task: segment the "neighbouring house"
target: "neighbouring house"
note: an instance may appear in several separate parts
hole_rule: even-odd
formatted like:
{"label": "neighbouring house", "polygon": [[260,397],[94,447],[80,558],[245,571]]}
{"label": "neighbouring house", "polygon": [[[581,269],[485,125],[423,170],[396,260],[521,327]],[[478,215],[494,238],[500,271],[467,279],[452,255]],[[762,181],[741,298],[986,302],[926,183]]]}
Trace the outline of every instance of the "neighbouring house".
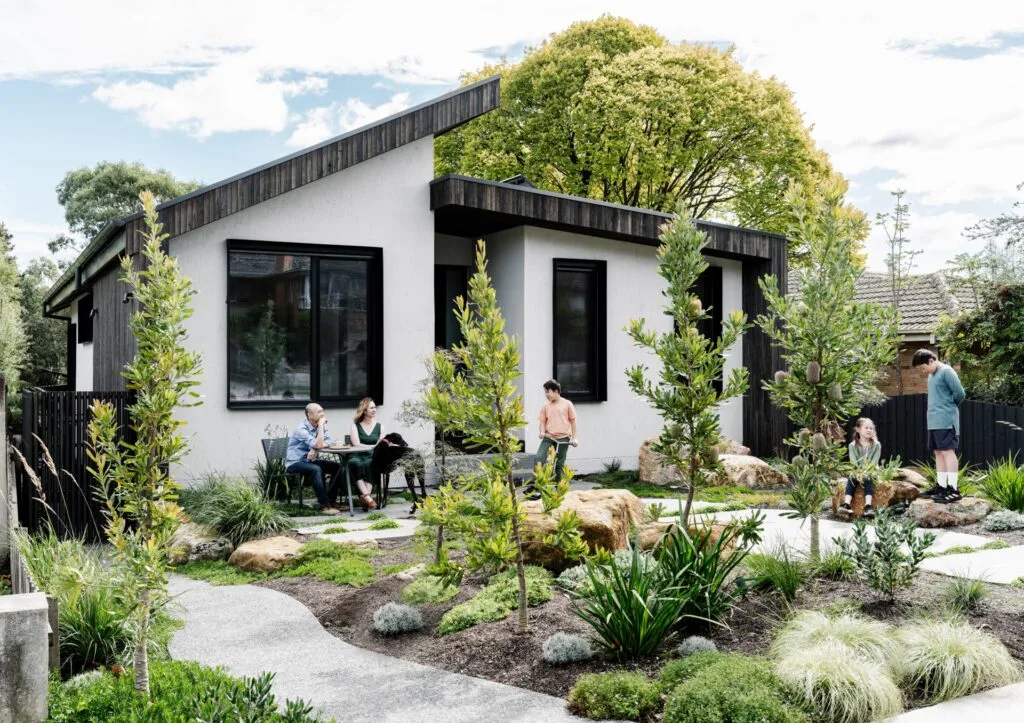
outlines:
{"label": "neighbouring house", "polygon": [[[266,428],[291,429],[302,417],[304,404],[315,399],[326,407],[334,436],[344,435],[359,398],[373,396],[385,426],[395,430],[394,416],[403,401],[414,397],[426,355],[460,340],[452,310],[454,296],[465,294],[476,239],[486,240],[489,266],[510,331],[521,339],[526,449],[534,450],[545,379],[557,377],[579,410],[581,446],[569,455],[579,472],[595,471],[614,457],[635,468],[641,442],[661,428],[659,416],[628,390],[624,369],[639,361],[654,365],[654,359],[632,345],[623,329],[631,318],[644,317],[657,328],[669,328],[655,255],[660,227],[669,215],[538,190],[521,176],[501,183],[459,176],[434,177],[434,137],[499,106],[499,80],[496,76],[160,205],[159,212],[169,238],[168,247],[198,291],[187,342],[204,356],[203,406],[183,411],[193,447],[179,475],[196,475],[212,469],[247,473],[260,455]],[[123,390],[120,371],[135,352],[127,321],[136,304],[119,278],[118,259],[139,256],[143,220],[136,214],[105,226],[51,290],[45,301],[45,314],[69,321],[69,372],[76,390]],[[766,309],[756,280],[769,272],[786,283],[786,239],[773,234],[700,221],[710,240],[706,253],[711,266],[699,283],[699,293],[712,311],[707,333],[720,328],[721,315],[740,308],[752,318]],[[724,433],[765,455],[777,448],[785,424],[760,385],[781,363],[762,332],[752,328],[729,354],[727,367],[745,366],[751,373],[750,393],[720,409]],[[432,430],[400,429],[412,443],[429,443]]]}
{"label": "neighbouring house", "polygon": [[[955,289],[940,272],[910,276],[905,280],[899,305],[900,319],[899,329],[900,339],[899,363],[901,370],[903,394],[916,394],[927,393],[927,376],[912,372],[911,363],[914,353],[922,348],[931,350],[941,355],[940,345],[936,334],[943,316],[955,316],[974,307],[972,295]],[[892,299],[892,284],[887,273],[865,272],[857,282],[856,300],[891,305]],[[878,388],[890,397],[900,394],[894,364],[884,368],[884,378]]]}

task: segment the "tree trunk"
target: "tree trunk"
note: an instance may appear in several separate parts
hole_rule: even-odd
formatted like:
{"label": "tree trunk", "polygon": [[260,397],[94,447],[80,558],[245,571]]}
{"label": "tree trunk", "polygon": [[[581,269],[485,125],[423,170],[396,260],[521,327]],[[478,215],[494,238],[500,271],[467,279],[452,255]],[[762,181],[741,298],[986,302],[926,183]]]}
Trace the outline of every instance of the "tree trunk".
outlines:
{"label": "tree trunk", "polygon": [[690,472],[687,498],[681,521],[683,530],[689,531],[688,520],[695,494],[696,478],[696,466],[693,453],[691,451],[690,458]]}
{"label": "tree trunk", "polygon": [[811,564],[820,562],[820,545],[819,522],[818,512],[810,515],[810,560]]}
{"label": "tree trunk", "polygon": [[439,564],[441,559],[441,554],[443,543],[443,534],[444,526],[439,524],[438,528],[434,560],[435,564]]}
{"label": "tree trunk", "polygon": [[145,590],[141,593],[140,604],[140,627],[136,641],[136,647],[134,653],[134,683],[135,691],[148,697],[150,692],[148,664],[148,632],[150,616],[150,590]]}
{"label": "tree trunk", "polygon": [[508,473],[508,484],[513,503],[513,514],[512,518],[513,538],[517,553],[517,558],[516,562],[519,591],[519,601],[515,634],[524,634],[529,632],[529,624],[527,602],[527,592],[523,551],[518,515],[518,503],[512,473]]}

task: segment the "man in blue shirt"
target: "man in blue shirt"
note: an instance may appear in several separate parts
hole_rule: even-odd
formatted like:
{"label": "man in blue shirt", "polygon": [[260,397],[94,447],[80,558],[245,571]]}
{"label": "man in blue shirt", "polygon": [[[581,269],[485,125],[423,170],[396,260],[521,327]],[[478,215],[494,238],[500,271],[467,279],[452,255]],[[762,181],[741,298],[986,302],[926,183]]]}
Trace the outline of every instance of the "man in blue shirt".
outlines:
{"label": "man in blue shirt", "polygon": [[[341,466],[335,462],[318,458],[319,450],[333,444],[328,430],[325,412],[319,404],[311,403],[306,406],[305,413],[306,417],[290,435],[285,459],[286,471],[290,474],[302,474],[312,483],[316,496],[324,514],[337,515],[340,511],[333,503],[337,487],[336,478]],[[331,485],[329,492],[325,486],[325,475],[330,475]]]}
{"label": "man in blue shirt", "polygon": [[913,356],[912,367],[919,368],[928,373],[928,400],[927,404],[928,450],[935,453],[937,478],[936,486],[921,495],[940,503],[958,502],[962,497],[958,489],[958,460],[956,452],[959,444],[960,424],[959,404],[965,399],[965,391],[955,371],[948,365],[941,363],[934,352],[920,348]]}

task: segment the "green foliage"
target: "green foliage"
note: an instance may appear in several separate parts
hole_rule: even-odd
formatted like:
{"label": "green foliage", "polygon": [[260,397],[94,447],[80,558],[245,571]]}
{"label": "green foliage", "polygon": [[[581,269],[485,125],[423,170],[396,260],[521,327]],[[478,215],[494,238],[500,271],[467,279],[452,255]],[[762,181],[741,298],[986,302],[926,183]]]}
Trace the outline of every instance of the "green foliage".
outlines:
{"label": "green foliage", "polygon": [[898,649],[888,625],[848,610],[832,614],[811,610],[801,610],[788,619],[777,631],[771,649],[772,658],[776,660],[793,657],[799,658],[804,651],[819,645],[841,646],[851,655],[883,665],[888,665]]}
{"label": "green foliage", "polygon": [[373,552],[322,539],[316,539],[305,544],[294,562],[277,574],[283,577],[299,577],[309,575],[333,584],[360,587],[372,581],[375,575],[375,569],[368,559],[373,556]]}
{"label": "green foliage", "polygon": [[812,569],[813,575],[835,580],[850,580],[856,575],[856,564],[839,549],[831,549],[821,556],[819,562]]}
{"label": "green foliage", "polygon": [[400,596],[403,601],[412,604],[436,604],[445,602],[454,598],[459,594],[460,588],[455,585],[445,585],[443,581],[433,575],[421,575],[402,589]]}
{"label": "green foliage", "polygon": [[964,578],[955,578],[946,585],[943,594],[943,602],[946,608],[954,614],[969,614],[977,611],[981,604],[982,600],[988,596],[989,592],[988,586],[983,581]]}
{"label": "green foliage", "polygon": [[657,712],[661,702],[657,688],[641,672],[608,672],[582,675],[568,695],[567,705],[570,711],[576,715],[596,720],[619,720],[640,721]]}
{"label": "green foliage", "polygon": [[935,553],[930,552],[926,553],[926,557],[930,557],[945,556],[961,554],[968,554],[984,550],[1001,549],[1009,548],[1012,545],[1002,540],[993,540],[979,547],[975,547],[964,545],[950,547],[941,552]]}
{"label": "green foliage", "polygon": [[663,668],[659,682],[662,690],[669,691],[662,720],[666,723],[804,723],[810,719],[802,709],[791,702],[789,693],[772,673],[770,667],[763,661],[737,654],[699,653],[681,660],[673,661]]}
{"label": "green foliage", "polygon": [[317,534],[344,534],[350,531],[342,525],[331,525],[326,527],[321,531]]}
{"label": "green foliage", "polygon": [[184,564],[175,568],[175,572],[190,578],[204,581],[216,586],[225,585],[247,584],[266,579],[267,574],[247,572],[223,560],[212,561],[208,560],[199,560]]}
{"label": "green foliage", "polygon": [[155,662],[152,668],[152,689],[150,698],[135,693],[129,676],[117,676],[104,672],[93,675],[82,681],[61,682],[55,678],[51,679],[48,698],[49,720],[55,723],[69,723],[81,721],[175,721],[196,720],[224,722],[229,721],[259,721],[269,723],[311,723],[321,719],[312,715],[312,709],[301,701],[287,701],[281,711],[271,689],[272,675],[266,674],[258,678],[233,678],[219,668],[207,668],[190,661]]}
{"label": "green foliage", "polygon": [[560,632],[557,632],[547,638],[542,645],[542,659],[553,665],[560,665],[589,659],[594,656],[590,639],[583,635]]}
{"label": "green foliage", "polygon": [[1024,529],[1024,514],[1018,513],[1008,510],[1000,510],[991,513],[982,521],[982,528],[989,532],[1012,531]]}
{"label": "green foliage", "polygon": [[900,651],[894,666],[903,686],[912,694],[924,702],[930,704],[968,695],[1021,680],[1021,668],[998,639],[960,620],[924,620],[901,627],[897,632]]}
{"label": "green foliage", "polygon": [[[522,397],[516,386],[520,375],[519,340],[505,334],[505,323],[487,269],[484,243],[477,243],[476,270],[469,282],[469,299],[456,298],[456,314],[464,342],[453,349],[453,354],[437,353],[433,359],[438,382],[425,389],[425,404],[432,418],[437,419],[445,430],[460,432],[468,442],[493,450],[493,455],[461,479],[457,488],[446,483],[423,503],[423,521],[431,527],[454,531],[466,541],[467,549],[464,566],[449,559],[442,544],[437,547],[433,570],[450,582],[459,581],[467,568],[492,574],[514,565],[518,576],[517,633],[528,630],[528,589],[523,554],[525,512],[513,477],[519,443],[516,432],[526,426]],[[555,482],[553,459],[535,468],[532,486],[541,496],[543,515],[558,508],[568,490],[573,471],[566,469],[560,482]],[[559,549],[566,560],[580,559],[587,551],[575,515],[564,513],[557,522],[555,531],[540,542]]]}
{"label": "green foliage", "polygon": [[10,245],[11,235],[4,224],[0,223],[0,375],[4,376],[7,384],[13,393],[19,390],[19,379],[25,358],[26,342],[20,303],[22,295],[18,269]]}
{"label": "green foliage", "polygon": [[43,317],[43,301],[48,291],[60,276],[60,271],[51,258],[41,257],[31,261],[20,277],[21,301],[21,318],[25,336],[32,343],[26,344],[22,381],[26,387],[47,386],[54,383],[54,372],[66,372],[67,336],[67,325],[62,320]]}
{"label": "green foliage", "polygon": [[603,461],[602,465],[604,468],[606,473],[615,473],[620,471],[622,464],[622,460],[617,457],[609,461]]}
{"label": "green foliage", "polygon": [[379,530],[398,529],[400,526],[398,522],[389,518],[379,519],[371,523],[367,528],[369,530]]}
{"label": "green foliage", "polygon": [[[664,458],[666,466],[675,465],[682,474],[689,491],[681,523],[687,525],[695,490],[706,485],[709,477],[721,469],[717,449],[721,435],[718,409],[721,404],[743,394],[747,388],[747,373],[745,368],[734,369],[724,376],[726,356],[747,326],[745,314],[735,311],[723,317],[719,338],[713,341],[699,332],[699,325],[709,317],[700,300],[691,290],[709,265],[702,252],[708,241],[707,236],[689,220],[677,219],[662,230],[658,252],[660,274],[667,284],[665,313],[672,317],[674,328],[669,332],[657,332],[643,319],[632,320],[626,330],[635,345],[652,353],[659,359],[659,370],[652,378],[647,367],[641,363],[626,370],[627,380],[632,392],[649,403],[663,417],[664,425],[652,450]],[[720,392],[715,388],[718,380],[724,381]]]}
{"label": "green foliage", "polygon": [[1008,510],[1019,513],[1024,513],[1024,464],[1017,465],[1015,455],[992,464],[980,479],[979,486],[982,495]]}
{"label": "green foliage", "polygon": [[689,636],[683,640],[681,644],[678,646],[677,651],[680,657],[688,657],[701,652],[717,652],[717,646],[712,640],[699,636]]}
{"label": "green foliage", "polygon": [[668,509],[663,503],[651,503],[645,510],[645,517],[647,521],[657,521],[668,514]]}
{"label": "green foliage", "polygon": [[182,490],[181,501],[183,507],[194,522],[210,526],[237,546],[250,540],[268,536],[290,528],[292,524],[276,504],[267,499],[261,487],[244,479],[233,479],[221,474],[206,474],[198,485],[187,490]]}
{"label": "green foliage", "polygon": [[382,635],[391,636],[407,632],[417,631],[423,627],[422,616],[419,611],[410,606],[393,602],[389,602],[379,608],[373,615],[373,622],[374,630]]}
{"label": "green foliage", "polygon": [[380,520],[389,519],[386,513],[378,510],[368,513],[364,519],[370,521],[375,521]]}
{"label": "green foliage", "polygon": [[1015,579],[1011,584],[1012,587],[1019,589],[1024,589],[1024,576]]}
{"label": "green foliage", "polygon": [[[437,633],[442,636],[459,631],[478,624],[504,619],[519,607],[519,596],[518,577],[515,570],[508,570],[491,579],[488,585],[471,599],[454,607],[442,616]],[[533,565],[524,567],[524,573],[527,585],[526,594],[527,605],[533,607],[550,601],[553,595],[551,574],[543,568]]]}
{"label": "green foliage", "polygon": [[793,424],[806,431],[787,441],[796,453],[785,471],[794,478],[795,488],[789,499],[794,517],[810,520],[811,541],[810,562],[818,562],[820,546],[818,519],[821,505],[831,494],[831,482],[848,468],[842,424],[878,395],[875,384],[880,368],[896,357],[897,329],[895,311],[879,304],[856,301],[856,282],[863,270],[853,259],[856,240],[863,231],[863,219],[842,206],[846,186],[835,180],[819,190],[810,202],[799,188],[790,188],[786,196],[796,220],[787,234],[807,251],[802,263],[790,277],[790,294],[780,293],[779,280],[770,275],[759,281],[769,310],[757,318],[757,324],[780,350],[788,371],[779,370],[773,378],[761,381],[776,406],[782,409]]}
{"label": "green foliage", "polygon": [[287,337],[286,330],[275,321],[275,308],[273,300],[268,300],[257,322],[252,329],[243,335],[243,344],[250,352],[254,369],[254,395],[269,395],[274,392],[276,379],[285,360]]}
{"label": "green foliage", "polygon": [[[264,496],[269,500],[289,500],[290,491],[286,475],[284,461],[281,457],[268,460],[258,460],[253,469],[255,482],[263,492]],[[308,508],[303,507],[303,514],[309,514]],[[282,509],[282,513],[288,515],[286,511]],[[181,506],[185,506],[184,501]]]}
{"label": "green foliage", "polygon": [[894,516],[888,509],[879,512],[874,527],[874,541],[870,540],[864,520],[855,523],[852,539],[838,538],[833,541],[856,565],[858,575],[871,587],[891,602],[895,600],[899,590],[909,588],[919,571],[920,564],[925,557],[927,549],[935,540],[935,533],[927,532],[920,536],[916,534],[916,526],[911,520]]}
{"label": "green foliage", "polygon": [[[568,568],[561,573],[556,581],[559,586],[569,592],[582,597],[590,595],[593,591],[590,574],[587,564],[583,564]],[[628,574],[632,565],[633,553],[632,548],[614,551],[608,559],[598,559],[604,556],[595,555],[591,557],[591,561],[595,563],[594,570],[598,575],[606,575],[608,566],[616,566],[623,574]],[[657,564],[650,553],[641,550],[639,557],[639,561],[642,572],[653,571]]]}
{"label": "green foliage", "polygon": [[652,28],[606,16],[574,24],[537,47],[528,49],[522,62],[486,66],[462,78],[465,83],[502,73],[502,107],[438,138],[435,148],[435,173],[458,173],[498,180],[522,173],[543,189],[669,212],[681,207],[687,217],[734,215],[740,224],[785,233],[787,208],[778,200],[793,179],[812,187],[832,173],[826,154],[816,148],[787,88],[777,80],[746,71],[731,53],[700,44],[672,44]]}
{"label": "green foliage", "polygon": [[[92,168],[84,167],[68,172],[57,186],[57,200],[64,207],[66,221],[71,231],[90,239],[98,233],[106,223],[133,214],[143,209],[140,203],[140,193],[149,192],[157,204],[195,190],[200,185],[194,182],[180,182],[164,170],[151,171],[139,163],[111,162],[101,162]],[[52,253],[60,249],[51,248]]]}
{"label": "green foliage", "polygon": [[807,578],[807,566],[803,561],[794,556],[784,542],[763,553],[749,554],[744,561],[744,566],[750,576],[745,581],[755,589],[775,590],[787,601],[794,600],[797,592]]}

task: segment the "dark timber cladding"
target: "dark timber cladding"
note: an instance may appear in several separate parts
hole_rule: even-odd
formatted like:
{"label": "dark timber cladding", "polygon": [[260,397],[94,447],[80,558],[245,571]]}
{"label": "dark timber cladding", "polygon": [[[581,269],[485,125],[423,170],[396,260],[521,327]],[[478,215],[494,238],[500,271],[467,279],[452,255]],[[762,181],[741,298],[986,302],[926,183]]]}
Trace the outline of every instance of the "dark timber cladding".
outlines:
{"label": "dark timber cladding", "polygon": [[[651,246],[659,245],[660,227],[673,217],[664,213],[543,191],[519,185],[505,184],[460,176],[446,176],[431,182],[431,203],[437,232],[473,238],[524,225],[548,228]],[[782,236],[754,230],[698,220],[695,224],[708,234],[707,255],[742,262],[742,307],[751,322],[768,310],[758,282],[762,276],[773,274],[784,292],[787,275],[787,240]],[[784,414],[773,406],[761,383],[782,367],[781,353],[758,328],[753,327],[746,332],[743,341],[743,363],[751,375],[744,416],[744,442],[754,454],[769,455],[781,448],[787,426]]]}
{"label": "dark timber cladding", "polygon": [[93,372],[92,389],[106,391],[124,391],[125,381],[121,373],[125,365],[133,359],[137,350],[137,345],[129,325],[130,318],[137,305],[133,299],[124,304],[125,295],[129,290],[128,286],[120,280],[120,268],[114,264],[99,275],[93,283],[93,307],[95,311],[93,343]]}
{"label": "dark timber cladding", "polygon": [[[499,79],[497,75],[364,128],[254,170],[168,202],[158,211],[165,230],[172,238],[310,183],[417,140],[445,132],[497,107],[499,103]],[[140,216],[126,220],[126,251],[134,255],[140,248],[144,221]]]}

